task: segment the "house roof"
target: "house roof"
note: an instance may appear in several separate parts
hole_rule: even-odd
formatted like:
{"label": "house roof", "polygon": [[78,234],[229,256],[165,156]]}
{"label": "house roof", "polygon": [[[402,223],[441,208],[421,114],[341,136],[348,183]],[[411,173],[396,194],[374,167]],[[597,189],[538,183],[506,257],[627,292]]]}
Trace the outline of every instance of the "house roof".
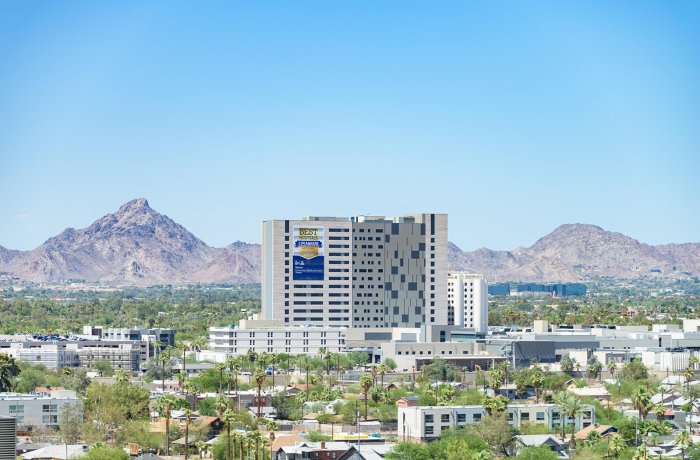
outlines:
{"label": "house roof", "polygon": [[66,460],[84,453],[88,451],[88,445],[62,445],[51,445],[34,451],[23,455],[24,460],[43,459],[50,458],[48,459]]}
{"label": "house roof", "polygon": [[307,440],[295,434],[285,434],[283,435],[276,435],[271,447],[273,452],[277,452],[281,448],[285,446],[293,446],[298,443],[302,443],[307,441]]}
{"label": "house roof", "polygon": [[562,441],[550,434],[543,434],[539,435],[517,435],[513,437],[520,441],[523,445],[537,447],[549,442],[553,442],[555,444],[561,446],[565,444]]}
{"label": "house roof", "polygon": [[617,431],[616,427],[609,425],[589,425],[589,426],[581,430],[575,434],[575,439],[580,440],[587,439],[589,434],[594,431],[596,431],[602,436],[607,435],[612,430]]}

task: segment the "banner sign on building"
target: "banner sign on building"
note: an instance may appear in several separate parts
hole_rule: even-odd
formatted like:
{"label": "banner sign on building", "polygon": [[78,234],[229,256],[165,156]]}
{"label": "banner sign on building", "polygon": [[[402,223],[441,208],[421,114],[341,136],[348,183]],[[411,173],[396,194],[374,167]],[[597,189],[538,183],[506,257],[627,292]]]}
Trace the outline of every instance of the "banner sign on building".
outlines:
{"label": "banner sign on building", "polygon": [[323,243],[324,231],[323,227],[306,227],[294,226],[293,231],[293,280],[324,280],[324,252]]}

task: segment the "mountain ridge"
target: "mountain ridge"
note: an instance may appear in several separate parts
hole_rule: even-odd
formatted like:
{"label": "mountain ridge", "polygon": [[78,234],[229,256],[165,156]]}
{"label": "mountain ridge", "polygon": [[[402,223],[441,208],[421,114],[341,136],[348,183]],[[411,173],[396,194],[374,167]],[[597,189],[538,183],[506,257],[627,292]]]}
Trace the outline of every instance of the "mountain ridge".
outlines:
{"label": "mountain ridge", "polygon": [[[224,283],[241,283],[260,282],[262,245],[238,241],[221,248],[211,247],[167,216],[152,209],[145,198],[137,198],[124,204],[115,212],[101,217],[84,229],[67,228],[31,251],[17,251],[0,246],[0,272],[28,281],[49,282],[76,279],[118,286],[129,285],[147,286],[157,284]],[[562,224],[527,247],[519,247],[510,251],[482,248],[472,251],[462,251],[456,244],[448,242],[449,269],[483,273],[489,282],[510,281],[534,281],[563,282],[584,281],[603,276],[624,279],[633,279],[655,276],[677,278],[700,275],[700,243],[676,243],[654,246],[643,243],[621,233],[608,231],[594,224]]]}

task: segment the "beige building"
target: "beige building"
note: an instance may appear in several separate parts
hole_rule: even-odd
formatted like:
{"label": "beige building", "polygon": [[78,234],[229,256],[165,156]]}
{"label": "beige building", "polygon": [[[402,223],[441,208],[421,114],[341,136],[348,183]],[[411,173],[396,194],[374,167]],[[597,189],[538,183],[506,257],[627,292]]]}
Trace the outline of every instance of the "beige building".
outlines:
{"label": "beige building", "polygon": [[263,222],[262,314],[265,319],[282,321],[289,326],[307,325],[331,327],[419,327],[424,324],[448,324],[447,301],[447,214],[419,214],[393,218],[380,216],[336,217],[310,217],[300,220],[272,220]]}

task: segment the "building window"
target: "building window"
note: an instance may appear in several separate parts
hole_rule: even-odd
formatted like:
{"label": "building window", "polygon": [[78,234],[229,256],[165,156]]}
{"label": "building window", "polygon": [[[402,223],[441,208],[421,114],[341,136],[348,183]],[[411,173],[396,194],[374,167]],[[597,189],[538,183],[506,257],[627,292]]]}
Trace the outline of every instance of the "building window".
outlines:
{"label": "building window", "polygon": [[434,416],[431,414],[425,414],[424,421],[424,423],[428,424],[434,422]]}
{"label": "building window", "polygon": [[482,414],[478,413],[474,414],[473,415],[472,419],[474,422],[478,422],[481,421],[482,417]]}
{"label": "building window", "polygon": [[450,419],[450,418],[449,414],[442,414],[441,417],[441,423],[449,423]]}
{"label": "building window", "polygon": [[537,412],[536,415],[536,420],[539,421],[543,421],[545,420],[545,416],[544,412]]}
{"label": "building window", "polygon": [[434,430],[433,426],[425,426],[425,430],[424,428],[425,434],[427,436],[431,436],[434,434]]}
{"label": "building window", "polygon": [[466,423],[466,414],[457,414],[457,423]]}

